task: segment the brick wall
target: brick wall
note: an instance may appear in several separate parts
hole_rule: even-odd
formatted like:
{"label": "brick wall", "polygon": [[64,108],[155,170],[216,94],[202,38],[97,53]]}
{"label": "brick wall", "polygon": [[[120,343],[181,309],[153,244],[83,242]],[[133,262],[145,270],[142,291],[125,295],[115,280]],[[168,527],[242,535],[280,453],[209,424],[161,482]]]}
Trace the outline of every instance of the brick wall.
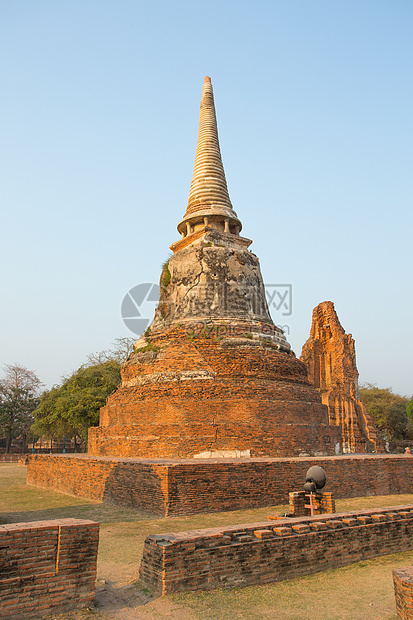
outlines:
{"label": "brick wall", "polygon": [[131,506],[157,514],[167,514],[168,500],[168,464],[139,460],[102,457],[90,457],[86,455],[32,455],[29,460],[27,483],[36,486],[52,488],[61,492],[94,500],[111,502],[124,506]]}
{"label": "brick wall", "polygon": [[99,525],[92,521],[73,519],[59,519],[55,520],[0,525],[0,618],[9,620],[28,618],[46,613],[50,610],[56,611],[79,608],[90,605],[94,602],[99,529]]}
{"label": "brick wall", "polygon": [[398,552],[413,548],[413,505],[402,507],[289,519],[169,534],[152,535],[146,538],[140,570],[140,583],[162,594],[179,591],[243,586],[268,583],[296,577],[338,567],[369,558]]}
{"label": "brick wall", "polygon": [[308,468],[313,465],[319,465],[327,472],[326,492],[332,492],[336,498],[407,493],[411,493],[411,481],[413,477],[413,455],[344,455],[336,457],[277,459],[179,459],[173,460],[127,459],[81,455],[35,455],[30,457],[28,468],[28,484],[55,489],[68,494],[134,507],[156,514],[170,516],[268,506],[288,503],[291,490],[302,488]]}
{"label": "brick wall", "polygon": [[409,566],[409,567],[393,570],[393,580],[398,618],[402,620],[411,620],[413,617],[413,566]]}
{"label": "brick wall", "polygon": [[204,461],[198,465],[185,461],[170,468],[168,488],[169,492],[169,514],[182,514],[274,505],[288,502],[288,495],[291,490],[302,488],[307,470],[311,465],[320,465],[327,474],[326,492],[333,492],[336,498],[407,493],[411,492],[411,477],[413,473],[413,456],[389,456],[385,455],[363,456],[350,456],[269,460],[263,459],[253,459],[236,462],[230,461],[208,463]]}

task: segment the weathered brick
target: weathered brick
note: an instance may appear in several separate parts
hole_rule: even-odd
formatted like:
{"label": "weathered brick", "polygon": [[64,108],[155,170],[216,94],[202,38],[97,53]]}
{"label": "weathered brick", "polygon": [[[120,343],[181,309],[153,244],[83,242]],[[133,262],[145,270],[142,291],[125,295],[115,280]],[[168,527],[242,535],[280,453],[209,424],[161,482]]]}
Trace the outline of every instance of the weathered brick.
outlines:
{"label": "weathered brick", "polygon": [[302,487],[308,468],[313,465],[320,465],[327,473],[327,493],[332,493],[337,498],[404,493],[409,493],[413,476],[413,458],[402,455],[366,455],[329,457],[277,459],[221,459],[217,460],[189,459],[173,459],[161,461],[145,459],[127,459],[78,455],[36,455],[30,458],[28,469],[28,483],[39,486],[50,487],[65,493],[137,508],[156,514],[170,516],[268,506],[288,502],[291,489]]}
{"label": "weathered brick", "polygon": [[[11,524],[2,526],[2,533],[8,535],[9,544],[8,555],[1,558],[1,567],[5,574],[15,573],[15,576],[0,580],[0,619],[29,618],[50,610],[59,611],[84,606],[85,601],[94,601],[98,540],[96,533],[99,525],[91,521],[72,519],[59,519],[61,520]],[[71,560],[58,561],[66,553]],[[76,576],[70,577],[75,570]],[[65,535],[59,536],[63,531]]]}
{"label": "weathered brick", "polygon": [[[311,454],[334,454],[336,443],[340,441],[340,430],[329,425],[327,407],[321,404],[321,397],[308,381],[305,365],[293,356],[268,345],[262,333],[268,333],[269,338],[278,332],[276,326],[262,321],[234,319],[225,326],[225,339],[215,329],[207,332],[194,321],[193,334],[189,336],[190,325],[177,323],[165,329],[151,331],[149,352],[132,354],[122,368],[122,385],[108,399],[100,414],[100,426],[89,430],[88,453],[95,456],[154,458],[186,458],[212,451],[248,452],[253,457],[277,457],[298,456],[303,452]],[[246,331],[250,336],[241,347],[236,344]]]}
{"label": "weathered brick", "polygon": [[[322,517],[307,517],[286,519],[275,529],[272,521],[246,525],[241,529],[237,526],[187,532],[149,536],[145,542],[140,571],[140,582],[163,594],[186,590],[208,589],[267,583],[296,577],[341,566],[382,555],[395,553],[413,548],[413,520],[409,519],[383,521],[372,517],[378,514],[386,516],[387,512],[398,513],[406,511],[412,507],[401,507],[397,509],[370,510]],[[211,548],[208,541],[223,532],[238,539],[236,543],[218,548]],[[257,537],[256,532],[264,532],[270,530],[288,530],[288,536]],[[178,539],[184,542],[185,538],[192,541],[196,537],[195,551],[190,552],[181,545],[173,544]],[[171,544],[162,546],[156,543],[169,540]],[[345,522],[354,524],[358,527],[344,527]],[[155,542],[156,555],[152,552]],[[339,523],[341,527],[330,527]],[[316,524],[317,530],[311,529]]]}
{"label": "weathered brick", "polygon": [[356,365],[355,342],[351,335],[344,333],[332,301],[324,301],[314,308],[310,336],[303,347],[300,359],[306,364],[310,381],[319,391],[322,397],[322,402],[328,406],[330,424],[335,425],[341,429],[343,452],[384,452],[384,443],[358,394],[358,378],[359,374]]}
{"label": "weathered brick", "polygon": [[400,620],[412,620],[413,616],[413,566],[393,570],[393,580],[395,595],[397,613]]}

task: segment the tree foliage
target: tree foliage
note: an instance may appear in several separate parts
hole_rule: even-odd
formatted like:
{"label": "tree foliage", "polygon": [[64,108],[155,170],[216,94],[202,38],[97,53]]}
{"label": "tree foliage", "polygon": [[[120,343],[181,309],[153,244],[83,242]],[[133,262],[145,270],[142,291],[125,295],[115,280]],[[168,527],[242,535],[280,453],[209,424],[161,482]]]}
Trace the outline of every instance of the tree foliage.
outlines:
{"label": "tree foliage", "polygon": [[81,367],[71,376],[66,379],[61,386],[56,386],[42,395],[40,403],[34,414],[36,419],[32,429],[42,436],[59,438],[76,436],[86,440],[88,427],[99,425],[99,409],[105,405],[107,396],[117,388],[120,382],[120,363],[113,359],[99,363]]}
{"label": "tree foliage", "polygon": [[375,385],[371,384],[365,384],[360,387],[360,398],[366,407],[367,411],[373,419],[375,424],[382,432],[385,439],[392,440],[402,440],[413,436],[413,401],[406,397],[393,393],[392,388],[379,388]]}
{"label": "tree foliage", "polygon": [[33,413],[39,403],[39,397],[42,384],[35,373],[22,366],[16,365],[4,365],[4,377],[0,382],[0,430],[3,436],[6,437],[6,454],[10,451],[13,440],[20,438],[24,449],[30,429],[34,419]]}
{"label": "tree foliage", "polygon": [[133,348],[136,338],[123,337],[115,339],[111,349],[105,350],[88,355],[86,366],[101,364],[107,361],[116,361],[120,364],[126,359],[133,350]]}
{"label": "tree foliage", "polygon": [[413,397],[412,395],[412,399],[408,402],[406,406],[407,422],[406,432],[409,439],[413,439]]}
{"label": "tree foliage", "polygon": [[86,441],[89,427],[99,425],[99,409],[105,405],[107,397],[119,386],[121,378],[120,372],[121,364],[129,355],[133,348],[134,338],[117,338],[111,349],[88,355],[87,362],[69,376],[64,377],[62,383],[43,393],[39,406],[34,413],[35,417],[35,422],[32,428],[37,434],[50,438],[76,437]]}

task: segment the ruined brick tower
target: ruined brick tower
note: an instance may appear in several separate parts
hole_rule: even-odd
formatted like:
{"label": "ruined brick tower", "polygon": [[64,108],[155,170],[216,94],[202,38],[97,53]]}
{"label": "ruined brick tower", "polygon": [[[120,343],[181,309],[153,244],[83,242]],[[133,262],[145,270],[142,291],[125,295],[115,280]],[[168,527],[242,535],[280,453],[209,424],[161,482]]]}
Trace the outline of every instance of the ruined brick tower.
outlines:
{"label": "ruined brick tower", "polygon": [[161,275],[161,296],[154,320],[148,332],[136,342],[134,351],[123,365],[121,386],[108,399],[100,414],[100,426],[89,430],[89,454],[127,457],[278,456],[333,454],[340,441],[339,428],[329,426],[327,407],[321,403],[321,396],[308,381],[305,365],[294,356],[282,331],[273,324],[268,310],[258,258],[247,249],[252,241],[240,235],[242,225],[230,202],[220,151],[211,80],[206,77],[202,93],[198,141],[193,176],[186,213],[177,226],[182,238],[171,246],[173,254]]}
{"label": "ruined brick tower", "polygon": [[304,345],[300,359],[306,364],[310,381],[321,394],[323,404],[328,405],[330,424],[341,428],[343,452],[347,453],[362,452],[384,452],[383,443],[376,428],[363,403],[359,400],[358,387],[358,372],[356,364],[355,343],[351,335],[345,333],[335,310],[333,302],[325,301],[314,308],[310,336]]}

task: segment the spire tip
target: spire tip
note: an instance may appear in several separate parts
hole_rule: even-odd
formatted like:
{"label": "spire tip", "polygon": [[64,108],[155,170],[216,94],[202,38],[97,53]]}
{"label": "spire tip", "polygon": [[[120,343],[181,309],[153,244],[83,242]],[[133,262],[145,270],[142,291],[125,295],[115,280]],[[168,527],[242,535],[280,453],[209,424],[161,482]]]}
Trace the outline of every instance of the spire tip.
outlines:
{"label": "spire tip", "polygon": [[211,83],[211,78],[208,76],[206,76],[204,82],[205,83]]}

